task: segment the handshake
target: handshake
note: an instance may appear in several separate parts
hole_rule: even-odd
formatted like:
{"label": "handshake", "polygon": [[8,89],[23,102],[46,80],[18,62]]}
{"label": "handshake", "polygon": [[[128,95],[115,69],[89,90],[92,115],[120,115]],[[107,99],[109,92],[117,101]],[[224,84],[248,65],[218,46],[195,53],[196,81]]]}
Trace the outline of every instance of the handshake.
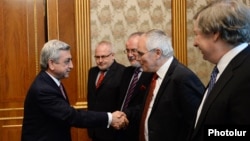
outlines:
{"label": "handshake", "polygon": [[129,122],[127,118],[125,113],[120,111],[116,111],[112,113],[112,119],[111,126],[118,130],[124,128],[126,128]]}

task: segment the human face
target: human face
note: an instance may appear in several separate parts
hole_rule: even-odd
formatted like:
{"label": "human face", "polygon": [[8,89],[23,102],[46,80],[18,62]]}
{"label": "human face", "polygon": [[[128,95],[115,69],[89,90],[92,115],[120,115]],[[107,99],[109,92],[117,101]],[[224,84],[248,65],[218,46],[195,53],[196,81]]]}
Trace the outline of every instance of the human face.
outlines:
{"label": "human face", "polygon": [[156,65],[158,64],[156,64],[158,57],[154,49],[152,50],[148,50],[146,47],[146,38],[145,36],[141,36],[141,37],[138,44],[138,50],[137,48],[138,55],[137,60],[139,61],[144,72],[154,72],[158,71],[155,69],[157,68]]}
{"label": "human face", "polygon": [[140,63],[136,60],[137,58],[138,53],[137,55],[137,53],[138,41],[140,37],[139,36],[136,36],[129,38],[127,42],[126,43],[126,50],[125,48],[124,53],[126,53],[128,59],[131,65],[131,66],[138,67],[140,66]]}
{"label": "human face", "polygon": [[60,56],[58,60],[57,61],[53,60],[49,60],[49,70],[48,70],[50,74],[51,74],[56,78],[59,80],[65,78],[69,77],[69,74],[72,68],[73,68],[72,57],[70,51],[62,50],[59,52],[59,56]]}
{"label": "human face", "polygon": [[194,21],[194,41],[193,45],[199,49],[203,55],[203,59],[206,60],[210,61],[211,63],[215,63],[216,53],[217,52],[216,49],[215,44],[216,42],[215,38],[216,34],[206,34],[202,33],[202,32],[198,26],[198,19]]}
{"label": "human face", "polygon": [[95,53],[95,57],[94,55],[96,63],[100,70],[106,70],[111,66],[114,61],[115,57],[114,59],[114,53],[112,53],[111,48],[108,46],[103,44],[101,45],[100,45],[96,48]]}

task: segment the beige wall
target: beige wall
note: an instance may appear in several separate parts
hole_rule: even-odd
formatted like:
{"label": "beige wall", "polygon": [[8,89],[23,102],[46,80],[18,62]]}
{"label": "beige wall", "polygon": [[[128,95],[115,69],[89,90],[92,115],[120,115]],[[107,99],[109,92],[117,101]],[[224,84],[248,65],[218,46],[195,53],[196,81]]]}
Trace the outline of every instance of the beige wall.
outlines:
{"label": "beige wall", "polygon": [[[146,31],[155,28],[161,29],[167,33],[167,34],[171,34],[171,0],[90,0],[91,4],[91,50],[93,55],[94,53],[95,45],[102,40],[107,40],[111,41],[116,49],[116,60],[121,63],[125,65],[129,65],[126,56],[123,52],[125,46],[125,42],[127,38],[132,32],[139,31]],[[187,66],[197,74],[205,85],[206,85],[209,79],[210,72],[213,65],[206,61],[204,61],[199,50],[193,46],[192,18],[195,12],[202,6],[206,5],[210,0],[187,0],[187,44],[188,64]],[[249,0],[241,0],[246,4],[250,5]],[[95,62],[92,55],[92,66],[94,66]]]}
{"label": "beige wall", "polygon": [[[171,34],[171,0],[91,0],[91,42],[92,54],[98,41],[105,40],[111,41],[116,49],[117,54],[116,55],[117,61],[125,65],[129,65],[126,56],[123,52],[125,48],[125,42],[128,36],[132,33],[136,31],[147,31],[153,28],[158,28],[163,30]],[[95,65],[94,59],[92,59],[92,64]]]}

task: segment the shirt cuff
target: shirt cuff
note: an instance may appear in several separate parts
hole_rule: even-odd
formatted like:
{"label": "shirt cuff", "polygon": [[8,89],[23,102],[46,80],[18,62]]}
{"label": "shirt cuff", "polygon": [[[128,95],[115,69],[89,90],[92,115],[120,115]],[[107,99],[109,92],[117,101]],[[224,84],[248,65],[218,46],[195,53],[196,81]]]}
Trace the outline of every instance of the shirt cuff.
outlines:
{"label": "shirt cuff", "polygon": [[107,114],[108,114],[108,123],[107,128],[109,128],[111,124],[112,120],[112,115],[109,111]]}

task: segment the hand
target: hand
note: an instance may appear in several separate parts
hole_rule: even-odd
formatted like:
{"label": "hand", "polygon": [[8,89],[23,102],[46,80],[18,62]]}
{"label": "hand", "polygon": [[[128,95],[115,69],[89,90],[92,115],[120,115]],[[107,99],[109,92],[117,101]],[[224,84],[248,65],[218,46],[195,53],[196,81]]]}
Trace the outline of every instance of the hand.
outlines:
{"label": "hand", "polygon": [[127,118],[125,113],[120,111],[116,111],[112,113],[112,118],[111,127],[112,125],[115,129],[119,129],[124,128],[128,125],[129,122]]}

